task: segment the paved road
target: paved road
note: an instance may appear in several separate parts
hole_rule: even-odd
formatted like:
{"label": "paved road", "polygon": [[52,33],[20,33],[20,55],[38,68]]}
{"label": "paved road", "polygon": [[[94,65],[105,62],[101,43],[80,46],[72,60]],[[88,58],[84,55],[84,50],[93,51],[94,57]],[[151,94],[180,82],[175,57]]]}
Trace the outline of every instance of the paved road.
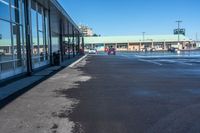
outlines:
{"label": "paved road", "polygon": [[76,124],[74,132],[77,133],[81,132],[88,133],[200,133],[200,83],[199,81],[200,77],[200,60],[195,58],[183,58],[179,57],[175,58],[142,58],[125,54],[120,54],[117,56],[108,56],[104,55],[98,56],[88,56],[86,67],[79,68],[85,75],[93,77],[88,82],[78,82],[79,86],[64,92],[68,97],[78,99],[80,102],[69,116],[70,120],[75,122]]}
{"label": "paved road", "polygon": [[93,133],[200,133],[200,85],[199,81],[200,77],[200,59],[197,57],[172,57],[167,56],[163,57],[155,56],[143,56],[135,54],[125,53],[118,53],[118,56],[109,56],[105,55],[89,56],[84,60],[73,67],[64,69],[52,77],[33,88],[2,109],[0,111],[0,132],[5,133]]}

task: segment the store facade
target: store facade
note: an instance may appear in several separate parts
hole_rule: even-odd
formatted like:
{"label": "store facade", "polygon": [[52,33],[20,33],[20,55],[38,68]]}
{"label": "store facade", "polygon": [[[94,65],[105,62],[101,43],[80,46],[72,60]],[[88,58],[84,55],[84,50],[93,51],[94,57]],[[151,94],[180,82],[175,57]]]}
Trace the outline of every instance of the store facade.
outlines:
{"label": "store facade", "polygon": [[0,65],[0,80],[6,79],[20,74],[30,74],[36,70],[49,65],[54,65],[54,61],[53,54],[59,54],[60,60],[61,62],[74,57],[80,53],[80,49],[83,49],[83,45],[81,40],[83,39],[82,34],[77,26],[66,12],[56,0],[0,0]]}

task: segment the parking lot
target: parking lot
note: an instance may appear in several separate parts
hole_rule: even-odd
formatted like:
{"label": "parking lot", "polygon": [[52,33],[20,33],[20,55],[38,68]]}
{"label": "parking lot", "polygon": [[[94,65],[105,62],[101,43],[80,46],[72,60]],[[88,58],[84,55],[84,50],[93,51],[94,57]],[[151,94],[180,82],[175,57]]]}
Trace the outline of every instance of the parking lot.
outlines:
{"label": "parking lot", "polygon": [[200,58],[196,55],[178,55],[166,54],[161,56],[157,53],[136,53],[118,52],[116,56],[112,55],[108,56],[104,52],[97,55],[89,55],[79,63],[73,67],[64,69],[57,74],[43,82],[18,98],[0,111],[0,129],[5,133],[15,132],[16,133],[24,133],[28,132],[39,133],[49,132],[68,133],[200,133],[200,85],[199,81],[200,77]]}
{"label": "parking lot", "polygon": [[185,132],[190,133],[196,133],[200,132],[199,124],[200,124],[199,116],[200,102],[200,85],[199,81],[200,77],[200,68],[199,57],[195,56],[173,56],[169,55],[165,56],[143,56],[131,53],[117,53],[116,56],[99,55],[89,56],[87,60],[87,65],[82,69],[86,75],[89,75],[93,78],[89,81],[84,83],[80,83],[78,88],[71,89],[66,93],[70,97],[80,100],[80,102],[70,115],[70,119],[74,121],[77,126],[75,132],[83,131],[87,133],[157,133],[181,133]]}
{"label": "parking lot", "polygon": [[199,65],[200,63],[200,57],[196,56],[180,56],[182,55],[178,56],[179,55],[175,56],[171,55],[167,56],[169,55],[159,56],[151,56],[135,55],[120,54],[117,56],[121,56],[129,59],[133,58],[132,59],[138,58],[137,59],[140,61],[146,62],[159,65],[161,66],[162,65],[168,65],[172,64],[177,65],[188,65],[190,66],[195,65]]}

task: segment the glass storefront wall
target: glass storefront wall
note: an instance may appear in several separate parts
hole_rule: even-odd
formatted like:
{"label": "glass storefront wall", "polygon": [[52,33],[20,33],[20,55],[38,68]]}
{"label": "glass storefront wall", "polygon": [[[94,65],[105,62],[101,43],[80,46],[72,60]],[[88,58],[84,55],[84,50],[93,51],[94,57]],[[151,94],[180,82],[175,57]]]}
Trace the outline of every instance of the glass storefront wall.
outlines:
{"label": "glass storefront wall", "polygon": [[62,46],[63,50],[63,56],[64,60],[66,60],[70,58],[69,55],[69,40],[68,42],[69,36],[69,23],[70,22],[66,21],[65,22],[63,25],[64,30],[64,34],[63,47]]}
{"label": "glass storefront wall", "polygon": [[49,36],[48,31],[49,33],[48,26],[48,10],[46,9],[42,6],[33,0],[31,2],[31,20],[32,41],[31,45],[32,49],[32,65],[33,69],[49,64]]}
{"label": "glass storefront wall", "polygon": [[[53,8],[40,4],[44,3],[37,0],[27,0],[27,4],[29,4],[25,6],[25,0],[0,0],[0,80],[8,78],[18,74],[26,72],[30,72],[35,69],[46,65],[50,64],[50,54],[61,49],[60,44],[60,34],[58,29],[60,29],[59,24],[54,24],[59,22],[61,19],[65,20],[64,23],[64,38],[65,45],[62,51],[66,57],[70,57],[75,56],[76,53],[79,52],[79,44],[78,46],[80,40],[78,31],[73,24],[64,17],[59,15],[60,11],[56,9],[52,3]],[[29,24],[30,22],[30,27],[25,25],[25,15],[27,16],[26,23]],[[49,24],[52,26],[51,30],[49,30]],[[26,6],[29,12],[25,12]],[[50,22],[49,16],[53,16]],[[31,58],[27,57],[31,52]],[[30,41],[29,38],[29,32],[30,34]],[[51,41],[51,47],[49,46]],[[30,42],[30,48],[28,47]],[[51,33],[51,39],[50,36],[50,31]],[[51,12],[48,11],[51,10]]]}
{"label": "glass storefront wall", "polygon": [[2,79],[21,73],[26,71],[26,67],[25,58],[26,58],[24,48],[25,50],[24,43],[24,20],[22,12],[23,12],[24,8],[22,8],[23,2],[23,0],[0,0],[0,50],[0,79]]}
{"label": "glass storefront wall", "polygon": [[69,49],[69,54],[71,58],[73,55],[73,48],[74,44],[73,40],[74,42],[73,37],[73,28],[72,24],[69,23],[69,35],[68,39]]}

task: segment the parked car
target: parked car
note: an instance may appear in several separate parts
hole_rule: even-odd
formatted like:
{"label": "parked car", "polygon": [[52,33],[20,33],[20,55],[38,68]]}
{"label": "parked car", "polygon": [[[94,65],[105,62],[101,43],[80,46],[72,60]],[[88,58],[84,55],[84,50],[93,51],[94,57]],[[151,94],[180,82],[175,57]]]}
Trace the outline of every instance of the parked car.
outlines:
{"label": "parked car", "polygon": [[116,51],[115,48],[109,48],[108,53],[108,55],[116,55]]}
{"label": "parked car", "polygon": [[91,54],[97,54],[98,53],[96,49],[89,49],[88,53]]}
{"label": "parked car", "polygon": [[151,48],[150,51],[151,52],[155,52],[157,50],[155,48]]}
{"label": "parked car", "polygon": [[4,52],[0,52],[0,56],[1,54],[2,56],[6,54]]}
{"label": "parked car", "polygon": [[178,48],[172,48],[174,47],[170,48],[169,47],[168,51],[174,53],[178,53],[179,55],[180,51]]}

